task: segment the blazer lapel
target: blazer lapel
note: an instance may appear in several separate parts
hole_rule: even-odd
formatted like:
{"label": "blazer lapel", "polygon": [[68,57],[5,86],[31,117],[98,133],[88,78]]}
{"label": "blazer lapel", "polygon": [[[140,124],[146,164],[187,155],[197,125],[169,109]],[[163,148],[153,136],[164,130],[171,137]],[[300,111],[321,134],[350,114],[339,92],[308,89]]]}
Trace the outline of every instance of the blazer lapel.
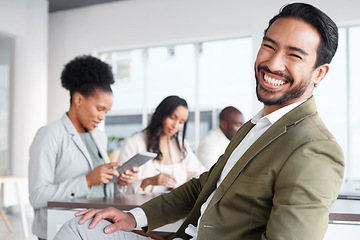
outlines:
{"label": "blazer lapel", "polygon": [[[225,178],[215,193],[208,207],[209,208],[211,207],[219,201],[239,175],[246,166],[255,156],[272,142],[286,132],[288,126],[293,124],[299,121],[305,117],[310,115],[316,113],[316,106],[315,101],[313,97],[312,97],[282,117],[277,121],[258,139],[250,147],[237,162]],[[245,135],[240,138],[236,140],[236,146],[232,146],[231,152],[227,155],[226,161],[230,155],[235,148],[246,135],[250,131],[247,131]],[[223,168],[226,163],[221,167]],[[216,180],[221,176],[219,176]]]}
{"label": "blazer lapel", "polygon": [[[205,202],[207,198],[212,192],[216,186],[217,182],[219,179],[223,169],[227,161],[234,150],[245,137],[254,126],[255,125],[250,122],[252,121],[249,121],[243,125],[238,131],[233,138],[233,140],[231,141],[226,149],[224,154],[219,160],[216,164],[209,178],[208,186],[204,192],[203,190],[205,197]],[[219,187],[216,192],[209,205],[209,206],[218,201],[225,191],[220,191],[223,193],[219,195],[219,190],[222,186],[224,182],[219,186]],[[229,175],[235,169],[232,169],[228,175],[224,180],[228,179]]]}
{"label": "blazer lapel", "polygon": [[92,168],[93,168],[93,164],[91,160],[91,158],[87,150],[85,145],[81,139],[79,135],[71,121],[68,117],[66,112],[62,118],[62,121],[65,127],[65,128],[72,137],[72,139],[75,144],[84,156]]}
{"label": "blazer lapel", "polygon": [[212,170],[211,178],[209,178],[209,185],[212,186],[211,192],[214,189],[224,167],[231,154],[238,145],[248,133],[252,128],[255,125],[250,122],[252,121],[249,121],[243,125],[238,131],[233,138],[233,141],[230,142],[225,151],[224,154],[219,160],[216,164],[213,171]]}
{"label": "blazer lapel", "polygon": [[193,208],[188,217],[182,225],[181,228],[185,229],[189,223],[196,224],[197,221],[200,215],[200,209],[202,205],[208,198],[215,188],[218,180],[225,165],[229,157],[233,151],[236,147],[248,133],[254,125],[249,121],[243,125],[238,131],[233,138],[226,149],[224,154],[211,169],[209,173],[210,174],[206,183],[201,191],[195,204]]}

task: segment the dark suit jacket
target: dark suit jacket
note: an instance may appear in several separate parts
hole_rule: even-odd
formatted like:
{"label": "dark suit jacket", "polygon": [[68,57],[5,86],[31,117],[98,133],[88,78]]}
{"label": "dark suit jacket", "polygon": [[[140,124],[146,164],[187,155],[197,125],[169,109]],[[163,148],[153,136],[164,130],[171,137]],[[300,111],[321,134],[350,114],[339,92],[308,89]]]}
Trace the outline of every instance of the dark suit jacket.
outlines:
{"label": "dark suit jacket", "polygon": [[[317,113],[315,101],[312,97],[285,115],[276,122],[246,151],[226,177],[217,190],[201,219],[198,234],[198,239],[266,239],[303,240],[322,239],[327,229],[328,218],[331,205],[337,197],[342,182],[344,167],[344,158],[341,148],[326,127]],[[165,224],[184,218],[187,218],[174,236],[186,239],[190,238],[184,231],[189,224],[196,226],[200,213],[200,208],[214,189],[226,162],[233,151],[254,125],[249,121],[241,127],[230,143],[225,152],[208,172],[203,173],[198,179],[193,179],[168,194],[156,198],[141,206],[148,219],[148,227],[144,230],[149,231]]]}

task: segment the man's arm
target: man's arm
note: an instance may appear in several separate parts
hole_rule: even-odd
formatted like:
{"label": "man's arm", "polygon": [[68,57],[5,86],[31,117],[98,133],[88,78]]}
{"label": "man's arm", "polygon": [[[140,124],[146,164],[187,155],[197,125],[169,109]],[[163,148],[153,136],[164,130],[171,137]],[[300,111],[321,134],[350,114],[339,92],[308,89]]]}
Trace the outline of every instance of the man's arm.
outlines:
{"label": "man's arm", "polygon": [[342,151],[339,145],[335,142],[327,140],[320,140],[307,143],[295,151],[285,164],[279,174],[276,182],[273,201],[274,205],[267,226],[266,233],[264,233],[262,239],[277,240],[293,239],[316,240],[323,239],[328,224],[331,205],[337,197],[342,182],[344,167],[344,161]]}
{"label": "man's arm", "polygon": [[144,229],[147,232],[166,224],[175,222],[186,217],[192,209],[203,187],[206,183],[210,174],[211,170],[202,174],[201,174],[199,178],[194,178],[168,193],[160,196],[145,203],[141,207],[144,211],[147,217],[148,221],[148,227]]}
{"label": "man's arm", "polygon": [[[142,205],[141,208],[145,213],[149,226],[146,228],[147,232],[169,223],[174,222],[187,216],[187,214],[191,211],[203,186],[207,181],[209,172],[204,172],[199,178],[195,179],[195,178],[168,193],[153,199]],[[135,217],[130,213],[126,213],[112,207],[104,209],[89,209],[77,212],[75,215],[76,217],[83,216],[78,223],[83,224],[92,218],[89,228],[92,229],[103,219],[113,222],[113,224],[105,228],[104,233],[112,233],[119,230],[132,231],[137,225]]]}

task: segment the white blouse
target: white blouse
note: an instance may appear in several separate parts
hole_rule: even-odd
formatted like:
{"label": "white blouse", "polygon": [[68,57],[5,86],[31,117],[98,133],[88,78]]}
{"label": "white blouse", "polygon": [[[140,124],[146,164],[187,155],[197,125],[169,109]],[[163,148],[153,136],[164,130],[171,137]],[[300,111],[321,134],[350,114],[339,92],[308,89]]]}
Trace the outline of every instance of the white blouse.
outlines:
{"label": "white blouse", "polygon": [[[167,166],[172,166],[173,171],[172,175],[175,179],[177,183],[176,187],[186,182],[192,178],[197,177],[206,170],[197,158],[189,146],[187,141],[184,142],[184,146],[186,150],[185,155],[180,151],[174,138],[169,138],[170,154],[171,156],[172,164]],[[123,163],[136,154],[142,152],[147,151],[147,137],[145,132],[139,132],[126,139],[125,140],[122,146],[118,160],[119,162]],[[160,169],[165,165],[160,165],[157,160],[151,160],[139,167],[138,180],[131,185],[128,186],[128,192],[135,193],[157,192],[153,185],[149,185],[143,190],[140,186],[143,180],[144,179],[158,175]]]}

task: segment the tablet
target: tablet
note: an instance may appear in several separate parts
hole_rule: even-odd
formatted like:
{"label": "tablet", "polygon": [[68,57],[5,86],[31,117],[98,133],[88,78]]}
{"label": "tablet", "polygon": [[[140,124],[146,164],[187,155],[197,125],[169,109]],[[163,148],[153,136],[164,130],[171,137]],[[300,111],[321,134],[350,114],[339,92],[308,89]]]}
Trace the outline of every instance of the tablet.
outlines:
{"label": "tablet", "polygon": [[[120,175],[127,170],[129,170],[133,168],[134,167],[138,167],[142,165],[148,161],[157,157],[157,155],[156,153],[146,152],[142,152],[137,154],[124,163],[116,169]],[[114,176],[113,181],[117,182],[117,177]]]}

